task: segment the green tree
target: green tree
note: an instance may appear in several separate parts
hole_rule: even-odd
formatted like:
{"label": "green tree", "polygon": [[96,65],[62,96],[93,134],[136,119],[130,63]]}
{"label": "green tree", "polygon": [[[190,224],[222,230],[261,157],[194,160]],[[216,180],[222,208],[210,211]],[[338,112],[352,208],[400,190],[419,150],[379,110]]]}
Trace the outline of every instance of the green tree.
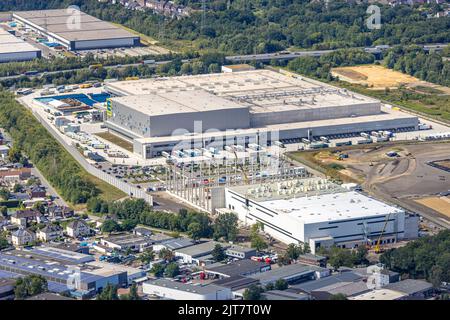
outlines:
{"label": "green tree", "polygon": [[158,253],[159,258],[169,262],[173,260],[174,258],[174,253],[170,250],[166,248],[162,248]]}
{"label": "green tree", "polygon": [[173,278],[180,274],[180,270],[178,264],[174,262],[172,262],[167,265],[164,272],[164,275],[167,277]]}
{"label": "green tree", "polygon": [[122,295],[120,296],[120,300],[141,300],[140,295],[139,297],[136,283],[133,283],[130,288],[130,290],[128,294]]}
{"label": "green tree", "polygon": [[348,300],[346,296],[347,295],[345,295],[341,293],[336,293],[338,294],[332,294],[329,298],[329,300]]}
{"label": "green tree", "polygon": [[225,260],[226,257],[225,250],[220,244],[216,244],[211,254],[212,254],[213,259],[217,262]]}
{"label": "green tree", "polygon": [[6,217],[8,213],[8,208],[5,206],[0,206],[0,215],[3,215],[1,216]]}
{"label": "green tree", "polygon": [[149,271],[157,277],[162,277],[164,273],[165,267],[165,265],[158,263],[153,265],[151,271]]}
{"label": "green tree", "polygon": [[0,234],[0,250],[4,249],[10,246],[9,245],[9,244],[6,237],[2,234]]}
{"label": "green tree", "polygon": [[16,281],[14,290],[16,299],[20,299],[19,300],[45,292],[48,288],[47,281],[43,276],[39,275],[29,275],[22,278],[17,279]]}
{"label": "green tree", "polygon": [[115,221],[111,219],[108,219],[103,222],[101,227],[101,231],[106,233],[110,233],[121,230],[120,225]]}
{"label": "green tree", "polygon": [[260,231],[261,231],[263,227],[261,224],[257,223],[251,226],[250,238],[251,242],[251,246],[255,248],[256,250],[261,251],[267,248],[268,246],[261,235],[260,236]]}
{"label": "green tree", "polygon": [[119,300],[119,298],[117,292],[117,286],[110,283],[108,283],[103,289],[100,294],[97,295],[97,300]]}
{"label": "green tree", "polygon": [[5,201],[9,199],[10,197],[10,192],[5,188],[1,188],[0,191],[0,198],[4,200]]}
{"label": "green tree", "polygon": [[147,249],[141,254],[139,258],[141,262],[145,264],[149,264],[150,262],[154,260],[155,254],[153,250],[149,249]]}
{"label": "green tree", "polygon": [[16,183],[13,188],[13,192],[17,193],[22,191],[23,190],[23,186],[21,184],[17,183]]}
{"label": "green tree", "polygon": [[223,237],[225,241],[235,241],[238,231],[237,224],[238,226],[238,219],[236,215],[232,213],[225,213],[219,215],[214,222],[214,238],[218,239]]}
{"label": "green tree", "polygon": [[262,294],[264,291],[264,289],[257,285],[253,284],[244,291],[243,296],[244,300],[263,300],[263,298]]}
{"label": "green tree", "polygon": [[202,234],[202,228],[199,222],[193,222],[189,224],[188,229],[188,235],[195,241],[200,239]]}
{"label": "green tree", "polygon": [[286,290],[288,288],[288,284],[286,280],[284,279],[279,279],[275,282],[274,287],[277,290]]}

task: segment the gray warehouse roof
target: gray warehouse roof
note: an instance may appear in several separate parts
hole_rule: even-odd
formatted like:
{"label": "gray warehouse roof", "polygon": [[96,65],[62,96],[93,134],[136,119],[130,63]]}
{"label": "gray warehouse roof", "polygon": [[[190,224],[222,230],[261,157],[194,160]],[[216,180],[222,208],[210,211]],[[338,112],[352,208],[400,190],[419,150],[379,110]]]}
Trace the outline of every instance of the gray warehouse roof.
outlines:
{"label": "gray warehouse roof", "polygon": [[284,279],[288,280],[289,278],[294,277],[301,275],[308,275],[309,273],[313,274],[316,271],[325,270],[323,268],[301,264],[289,264],[291,265],[284,266],[264,272],[252,275],[251,276],[252,278],[257,279],[263,284],[269,282],[273,282],[279,279]]}
{"label": "gray warehouse roof", "polygon": [[384,287],[384,289],[388,289],[400,292],[406,294],[411,295],[432,289],[432,284],[423,280],[410,279],[406,279],[401,281],[389,284]]}
{"label": "gray warehouse roof", "polygon": [[141,112],[150,116],[154,116],[181,113],[188,113],[203,112],[227,109],[248,109],[248,108],[232,101],[220,97],[202,90],[197,90],[195,91],[190,91],[168,92],[160,94],[156,93],[141,95],[126,96],[111,98],[111,101],[119,103],[127,107]]}
{"label": "gray warehouse roof", "polygon": [[238,261],[234,262],[217,266],[210,268],[206,267],[206,271],[212,273],[219,274],[227,276],[246,275],[248,274],[259,273],[262,268],[267,266],[267,264],[263,262],[259,262],[248,259]]}
{"label": "gray warehouse roof", "polygon": [[24,41],[16,37],[3,29],[0,28],[0,54],[12,53],[29,52],[39,52],[39,49]]}
{"label": "gray warehouse roof", "polygon": [[206,255],[212,252],[212,251],[217,244],[218,244],[225,248],[229,246],[226,246],[228,245],[213,241],[209,241],[207,242],[206,242],[191,246],[177,250],[176,249],[176,253],[182,254],[193,257],[198,257]]}
{"label": "gray warehouse roof", "polygon": [[310,281],[291,286],[302,291],[309,293],[313,291],[317,291],[326,290],[326,288],[341,283],[350,283],[362,280],[363,278],[362,276],[352,272],[344,272],[337,275],[333,275],[328,277]]}
{"label": "gray warehouse roof", "polygon": [[21,21],[35,25],[43,29],[47,32],[53,33],[69,41],[97,40],[104,39],[133,38],[139,37],[129,32],[110,23],[101,20],[79,11],[79,16],[74,15],[75,10],[63,9],[56,9],[53,10],[19,11],[13,13],[13,17]]}
{"label": "gray warehouse roof", "polygon": [[170,288],[172,289],[189,292],[201,294],[207,294],[216,292],[224,289],[225,288],[214,284],[200,285],[194,285],[180,282],[166,279],[157,279],[150,281],[145,282],[145,283],[157,286]]}

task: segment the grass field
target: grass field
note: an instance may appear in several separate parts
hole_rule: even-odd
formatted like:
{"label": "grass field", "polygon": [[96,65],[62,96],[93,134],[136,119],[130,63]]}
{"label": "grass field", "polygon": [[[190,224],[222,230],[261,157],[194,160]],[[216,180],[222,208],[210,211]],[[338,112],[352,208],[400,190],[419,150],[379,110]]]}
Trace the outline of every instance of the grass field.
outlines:
{"label": "grass field", "polygon": [[332,74],[339,77],[341,80],[356,84],[365,85],[373,89],[397,88],[401,85],[406,85],[420,82],[420,80],[414,77],[377,65],[363,65],[359,66],[332,68]]}
{"label": "grass field", "polygon": [[100,179],[91,175],[87,175],[87,178],[94,183],[101,193],[100,198],[106,201],[114,201],[122,198],[127,196],[127,194]]}
{"label": "grass field", "polygon": [[429,197],[418,200],[415,200],[415,201],[436,211],[448,217],[450,217],[450,198],[448,197]]}
{"label": "grass field", "polygon": [[117,136],[108,132],[100,132],[94,134],[110,142],[131,152],[133,152],[133,147],[132,143],[120,138]]}

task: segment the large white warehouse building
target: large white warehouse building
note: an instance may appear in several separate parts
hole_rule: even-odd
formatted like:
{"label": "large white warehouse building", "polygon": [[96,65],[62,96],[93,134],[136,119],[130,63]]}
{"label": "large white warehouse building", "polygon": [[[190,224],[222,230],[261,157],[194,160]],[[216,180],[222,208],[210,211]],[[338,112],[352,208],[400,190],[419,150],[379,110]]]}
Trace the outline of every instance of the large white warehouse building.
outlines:
{"label": "large white warehouse building", "polygon": [[303,179],[253,186],[241,186],[225,188],[225,204],[226,208],[236,213],[243,223],[249,225],[258,222],[264,224],[264,231],[270,234],[275,238],[285,243],[305,243],[309,244],[313,253],[320,247],[327,247],[335,245],[345,248],[351,248],[368,243],[375,244],[380,236],[383,243],[392,243],[402,239],[409,239],[418,237],[418,216],[407,213],[403,210],[354,191],[348,191],[335,184],[319,178]]}
{"label": "large white warehouse building", "polygon": [[16,61],[26,61],[35,59],[41,57],[41,51],[37,48],[10,33],[4,29],[0,28],[0,63]]}
{"label": "large white warehouse building", "polygon": [[375,130],[418,129],[418,118],[395,110],[382,107],[380,101],[319,82],[298,76],[288,76],[271,70],[255,70],[229,73],[173,77],[107,83],[106,89],[116,97],[109,100],[107,126],[115,133],[134,142],[134,152],[145,158],[149,158],[160,155],[162,151],[170,151],[181,142],[186,149],[200,139],[203,146],[213,142],[232,144],[238,141],[260,141],[262,136],[269,141],[287,139],[338,134],[356,133]]}
{"label": "large white warehouse building", "polygon": [[103,21],[73,8],[67,9],[42,10],[30,11],[19,11],[13,13],[13,19],[26,27],[31,29],[48,38],[49,41],[59,43],[64,46],[69,50],[82,50],[106,48],[139,46],[140,42],[140,37],[133,34],[108,22]]}

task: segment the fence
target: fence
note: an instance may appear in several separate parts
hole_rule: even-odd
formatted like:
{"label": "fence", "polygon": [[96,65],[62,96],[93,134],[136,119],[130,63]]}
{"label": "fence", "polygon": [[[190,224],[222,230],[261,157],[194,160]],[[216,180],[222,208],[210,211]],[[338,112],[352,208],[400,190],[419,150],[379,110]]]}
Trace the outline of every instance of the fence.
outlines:
{"label": "fence", "polygon": [[137,198],[143,199],[152,206],[153,204],[153,200],[152,196],[148,194],[143,190],[126,183],[115,177],[110,175],[91,165],[80,153],[74,146],[68,144],[59,134],[55,132],[55,129],[36,112],[32,110],[33,113],[37,119],[49,132],[56,139],[62,144],[65,148],[77,161],[87,172],[96,177],[111,185],[124,192],[128,195]]}

